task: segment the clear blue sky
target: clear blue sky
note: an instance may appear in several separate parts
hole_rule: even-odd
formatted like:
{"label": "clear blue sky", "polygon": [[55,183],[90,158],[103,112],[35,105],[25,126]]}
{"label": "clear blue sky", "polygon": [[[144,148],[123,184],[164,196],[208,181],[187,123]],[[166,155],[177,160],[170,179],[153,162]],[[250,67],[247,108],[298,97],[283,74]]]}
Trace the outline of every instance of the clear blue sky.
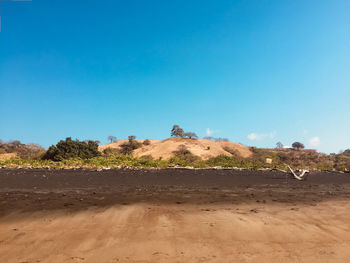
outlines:
{"label": "clear blue sky", "polygon": [[141,139],[147,138],[162,139],[169,137],[172,124],[178,124],[187,131],[194,131],[202,138],[208,132],[215,137],[226,137],[233,141],[261,147],[273,147],[278,140],[287,145],[297,140],[323,152],[337,152],[350,147],[350,1],[247,0],[237,1],[180,1],[133,1],[95,1],[34,0],[30,2],[1,2],[2,28],[0,40],[0,140],[18,139],[25,143],[36,142],[46,147],[68,136],[80,139],[95,139],[105,143],[109,134],[123,139],[132,134]]}

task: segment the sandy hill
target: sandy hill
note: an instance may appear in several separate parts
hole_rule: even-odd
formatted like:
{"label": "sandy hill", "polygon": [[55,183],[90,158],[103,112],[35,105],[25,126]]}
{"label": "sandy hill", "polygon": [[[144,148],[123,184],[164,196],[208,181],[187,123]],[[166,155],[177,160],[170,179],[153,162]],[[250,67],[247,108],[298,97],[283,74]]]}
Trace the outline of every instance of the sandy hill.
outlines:
{"label": "sandy hill", "polygon": [[[178,150],[179,146],[183,145],[193,154],[200,157],[204,160],[221,155],[232,156],[232,152],[244,158],[249,157],[253,154],[252,153],[249,148],[240,144],[232,142],[222,141],[216,142],[208,140],[201,139],[170,138],[162,141],[154,140],[150,140],[151,144],[149,145],[142,145],[142,147],[134,151],[133,155],[137,157],[147,156],[151,156],[155,159],[163,158],[163,160],[171,158],[174,154],[173,152]],[[118,149],[120,149],[120,145],[129,142],[126,140],[120,140],[115,142],[105,145],[99,147],[99,150],[102,151],[108,147]],[[143,140],[138,140],[138,142],[143,142]]]}

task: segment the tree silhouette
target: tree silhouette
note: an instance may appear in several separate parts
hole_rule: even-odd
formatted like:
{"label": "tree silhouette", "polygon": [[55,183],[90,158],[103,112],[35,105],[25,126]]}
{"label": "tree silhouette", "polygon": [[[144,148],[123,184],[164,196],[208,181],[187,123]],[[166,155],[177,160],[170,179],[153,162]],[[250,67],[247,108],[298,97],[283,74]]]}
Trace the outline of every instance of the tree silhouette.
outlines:
{"label": "tree silhouette", "polygon": [[184,137],[184,132],[182,128],[181,129],[179,125],[173,125],[173,127],[171,131],[171,136],[180,137]]}
{"label": "tree silhouette", "polygon": [[108,136],[108,140],[112,143],[112,142],[116,141],[117,137],[113,136]]}
{"label": "tree silhouette", "polygon": [[304,149],[305,148],[304,144],[303,144],[299,142],[294,142],[292,145],[293,148],[297,150]]}
{"label": "tree silhouette", "polygon": [[280,149],[284,147],[284,146],[281,142],[277,142],[276,144],[276,148],[279,148]]}

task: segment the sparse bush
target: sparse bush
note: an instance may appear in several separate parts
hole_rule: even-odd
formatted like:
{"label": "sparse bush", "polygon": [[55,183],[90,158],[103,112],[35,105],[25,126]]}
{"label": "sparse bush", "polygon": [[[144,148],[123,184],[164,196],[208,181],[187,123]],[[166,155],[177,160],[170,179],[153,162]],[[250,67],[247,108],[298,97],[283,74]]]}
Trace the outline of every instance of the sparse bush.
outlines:
{"label": "sparse bush", "polygon": [[173,153],[176,155],[183,155],[190,154],[190,152],[185,145],[181,144],[183,145],[179,145],[176,152],[175,150]]}
{"label": "sparse bush", "polygon": [[128,137],[128,143],[122,144],[121,147],[122,148],[120,152],[123,154],[132,154],[132,152],[136,149],[140,148],[142,144],[136,141],[136,136],[131,135],[131,136]]}
{"label": "sparse bush", "polygon": [[214,138],[214,141],[228,141],[230,140],[226,138],[222,138],[220,137],[218,138]]}
{"label": "sparse bush", "polygon": [[183,134],[183,137],[191,139],[196,139],[199,137],[195,134],[197,133],[191,132],[187,132]]}
{"label": "sparse bush", "polygon": [[19,141],[18,140],[14,141],[11,141],[7,143],[5,143],[1,141],[0,144],[0,153],[17,153],[18,156],[23,159],[37,159],[41,157],[43,155],[46,150],[44,148],[37,144],[23,144]]}
{"label": "sparse bush", "polygon": [[145,155],[141,157],[142,159],[153,160],[154,160],[152,156],[153,155]]}
{"label": "sparse bush", "polygon": [[145,145],[146,146],[151,144],[151,141],[148,139],[147,139],[143,141],[143,145]]}
{"label": "sparse bush", "polygon": [[179,145],[177,150],[173,152],[175,156],[170,159],[169,162],[173,164],[185,166],[189,166],[189,165],[193,166],[194,163],[199,161],[202,159],[198,156],[196,156],[191,153],[187,148],[185,145]]}
{"label": "sparse bush", "polygon": [[105,149],[104,148],[103,153],[104,155],[109,157],[112,156],[116,156],[120,154],[120,149],[116,148],[113,148],[109,147]]}
{"label": "sparse bush", "polygon": [[223,149],[227,152],[231,154],[233,156],[239,156],[239,152],[238,154],[237,150],[230,148],[232,147],[224,146]]}
{"label": "sparse bush", "polygon": [[27,160],[34,159],[39,159],[45,154],[46,150],[41,146],[37,144],[28,144],[21,147],[17,150],[17,152],[18,156],[23,159],[29,159]]}
{"label": "sparse bush", "polygon": [[218,137],[218,138],[213,137],[209,136],[205,136],[207,137],[203,137],[203,139],[214,141],[218,141],[216,142],[223,141],[229,141],[229,139],[225,138]]}

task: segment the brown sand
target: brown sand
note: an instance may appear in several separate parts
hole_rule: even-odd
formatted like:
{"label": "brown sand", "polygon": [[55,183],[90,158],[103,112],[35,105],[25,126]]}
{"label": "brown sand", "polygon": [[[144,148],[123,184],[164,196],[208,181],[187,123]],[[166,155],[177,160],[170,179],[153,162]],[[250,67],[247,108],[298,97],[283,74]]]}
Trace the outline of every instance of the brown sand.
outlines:
{"label": "brown sand", "polygon": [[[174,156],[174,151],[177,151],[179,146],[183,145],[193,154],[200,157],[204,160],[221,155],[232,156],[233,152],[240,156],[245,158],[251,156],[251,152],[249,148],[238,143],[221,141],[217,142],[212,141],[204,139],[193,139],[175,138],[172,138],[161,141],[151,140],[151,144],[146,146],[143,144],[141,148],[134,150],[133,155],[137,157],[146,156],[151,156],[155,159],[168,159]],[[100,146],[99,148],[100,152],[109,147],[111,148],[120,149],[120,145],[127,142],[127,140],[120,140],[109,144]],[[139,142],[143,142],[141,139]]]}
{"label": "brown sand", "polygon": [[102,172],[84,171],[0,170],[0,262],[221,262],[350,262],[350,175],[315,173],[305,182],[298,182],[278,172],[234,171],[149,170],[135,171],[108,171]]}

